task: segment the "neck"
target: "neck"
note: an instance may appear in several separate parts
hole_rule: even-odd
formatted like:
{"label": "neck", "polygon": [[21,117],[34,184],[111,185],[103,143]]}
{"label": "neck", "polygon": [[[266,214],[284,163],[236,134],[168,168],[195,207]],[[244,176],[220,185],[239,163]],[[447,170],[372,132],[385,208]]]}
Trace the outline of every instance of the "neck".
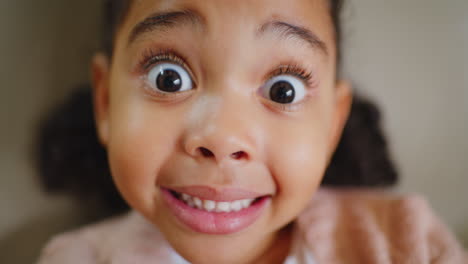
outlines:
{"label": "neck", "polygon": [[277,233],[273,238],[268,247],[266,247],[262,254],[257,258],[250,263],[261,264],[276,264],[276,263],[280,264],[284,262],[288,255],[290,251],[292,244],[293,224],[289,224]]}

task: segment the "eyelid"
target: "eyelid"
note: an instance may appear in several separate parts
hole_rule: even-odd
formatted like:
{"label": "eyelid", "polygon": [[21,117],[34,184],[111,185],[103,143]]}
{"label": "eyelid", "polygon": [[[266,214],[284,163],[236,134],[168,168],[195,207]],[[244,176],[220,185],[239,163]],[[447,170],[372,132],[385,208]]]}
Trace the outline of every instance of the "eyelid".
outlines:
{"label": "eyelid", "polygon": [[307,94],[305,98],[299,102],[292,104],[282,104],[275,102],[263,97],[260,97],[260,101],[261,99],[267,107],[275,111],[281,112],[296,112],[298,111],[305,106],[306,101],[309,100],[308,95]]}
{"label": "eyelid", "polygon": [[305,70],[305,68],[298,65],[299,64],[293,63],[289,63],[291,64],[281,64],[274,69],[273,71],[268,74],[266,79],[267,81],[275,77],[282,75],[288,75],[296,77],[302,80],[308,89],[309,88],[315,88],[316,86],[316,81],[313,72]]}
{"label": "eyelid", "polygon": [[296,112],[301,110],[305,106],[307,101],[309,101],[311,96],[312,96],[311,91],[315,92],[318,86],[318,81],[312,71],[309,71],[295,63],[284,64],[284,63],[276,67],[274,70],[267,74],[266,80],[262,86],[262,87],[272,80],[283,75],[292,76],[290,77],[296,78],[300,81],[302,81],[305,89],[310,91],[306,93],[304,98],[298,102],[289,104],[281,104],[266,98],[261,95],[259,96],[266,106],[274,111],[281,113]]}
{"label": "eyelid", "polygon": [[[138,77],[141,80],[142,90],[149,99],[164,103],[177,103],[186,99],[192,94],[197,87],[197,84],[194,78],[190,67],[186,59],[173,49],[159,48],[148,48],[141,53],[133,71]],[[166,93],[158,91],[151,87],[155,84],[148,82],[149,75],[152,69],[158,65],[164,64],[165,63],[173,64],[183,68],[189,76],[192,85],[192,89],[173,93]]]}
{"label": "eyelid", "polygon": [[191,68],[187,62],[186,58],[179,53],[172,49],[153,49],[151,48],[144,51],[142,57],[138,63],[137,70],[142,74],[148,74],[149,71],[154,65],[165,62],[174,63],[184,68],[189,74],[193,84],[196,88],[197,83]]}

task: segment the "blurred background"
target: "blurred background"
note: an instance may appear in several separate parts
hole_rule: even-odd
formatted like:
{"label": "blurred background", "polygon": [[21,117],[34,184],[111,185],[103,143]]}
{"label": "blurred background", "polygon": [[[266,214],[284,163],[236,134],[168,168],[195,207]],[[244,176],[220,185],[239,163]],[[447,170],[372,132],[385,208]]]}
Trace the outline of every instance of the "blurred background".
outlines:
{"label": "blurred background", "polygon": [[[427,197],[434,209],[456,234],[460,241],[468,248],[468,18],[468,0],[391,0],[350,0],[344,13],[345,35],[344,74],[372,99],[378,102],[384,115],[384,123],[393,153],[401,174],[401,182],[398,188],[401,192],[421,193]],[[71,228],[85,221],[70,201],[64,197],[50,197],[41,192],[36,181],[31,155],[31,144],[38,121],[50,107],[63,99],[73,87],[88,80],[88,65],[91,56],[98,46],[100,18],[100,1],[92,0],[71,1],[55,0],[42,1],[22,0],[0,1],[0,84],[1,88],[0,107],[0,174],[0,263],[31,263],[37,256],[39,249],[52,234]]]}

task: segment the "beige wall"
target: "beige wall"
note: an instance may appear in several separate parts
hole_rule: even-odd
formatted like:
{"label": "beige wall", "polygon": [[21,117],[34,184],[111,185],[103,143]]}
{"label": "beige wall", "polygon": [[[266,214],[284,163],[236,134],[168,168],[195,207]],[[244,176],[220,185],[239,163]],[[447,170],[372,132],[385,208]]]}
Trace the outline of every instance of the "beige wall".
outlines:
{"label": "beige wall", "polygon": [[96,27],[98,16],[98,1],[94,0],[67,1],[59,0],[37,1],[27,0],[0,1],[0,114],[1,118],[0,129],[0,209],[0,238],[31,218],[49,212],[58,206],[63,207],[67,205],[64,201],[48,198],[40,192],[34,178],[34,171],[32,167],[29,150],[36,123],[44,110],[65,94],[68,89],[79,82],[87,79],[87,67],[90,56],[96,47]]}
{"label": "beige wall", "polygon": [[386,126],[392,143],[392,147],[403,177],[401,189],[405,191],[418,192],[427,195],[435,210],[458,232],[468,236],[468,172],[468,35],[468,1],[408,0],[379,1],[373,0],[353,0],[347,11],[347,28],[346,71],[357,84],[380,103],[386,116]]}
{"label": "beige wall", "polygon": [[[354,0],[346,12],[346,74],[381,104],[386,116],[386,123],[394,152],[402,173],[402,191],[420,192],[428,196],[435,209],[458,234],[468,237],[468,157],[468,76],[468,0],[394,0],[390,1],[366,0]],[[34,125],[43,110],[65,94],[72,85],[87,79],[87,62],[96,45],[96,23],[98,16],[98,0],[76,1],[50,0],[45,5],[44,1],[22,0],[0,1],[0,79],[1,93],[0,114],[1,118],[0,157],[0,238],[37,216],[44,215],[69,205],[66,201],[44,196],[38,189],[28,155],[28,149],[34,129]]]}

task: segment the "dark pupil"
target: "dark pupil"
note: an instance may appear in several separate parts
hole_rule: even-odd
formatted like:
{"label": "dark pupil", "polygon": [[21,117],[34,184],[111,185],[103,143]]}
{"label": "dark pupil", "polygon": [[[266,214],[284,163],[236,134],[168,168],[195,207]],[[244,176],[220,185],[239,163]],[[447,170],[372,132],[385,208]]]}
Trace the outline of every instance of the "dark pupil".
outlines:
{"label": "dark pupil", "polygon": [[165,92],[176,92],[180,90],[182,85],[182,81],[180,76],[176,71],[172,70],[165,70],[161,71],[157,78],[156,82],[158,89],[159,89]]}
{"label": "dark pupil", "polygon": [[279,81],[274,84],[271,88],[270,93],[270,99],[278,103],[285,104],[287,104],[293,102],[295,97],[295,91],[293,87],[289,82],[283,81]]}

